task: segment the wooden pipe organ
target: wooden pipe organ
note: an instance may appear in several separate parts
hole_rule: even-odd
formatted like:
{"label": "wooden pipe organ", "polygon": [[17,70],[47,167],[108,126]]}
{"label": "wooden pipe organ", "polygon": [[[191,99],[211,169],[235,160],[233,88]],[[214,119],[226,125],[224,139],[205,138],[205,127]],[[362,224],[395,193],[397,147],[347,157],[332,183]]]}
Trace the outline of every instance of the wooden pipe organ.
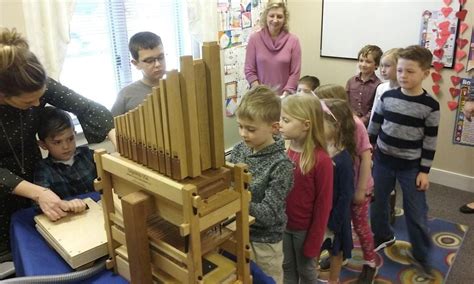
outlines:
{"label": "wooden pipe organ", "polygon": [[[98,174],[94,187],[101,192],[109,255],[108,267],[134,283],[250,283],[250,255],[248,206],[250,201],[250,193],[246,190],[251,178],[244,164],[232,165],[224,162],[223,109],[221,86],[220,53],[218,43],[204,43],[202,50],[202,59],[195,60],[190,56],[181,57],[180,71],[169,71],[166,76],[141,105],[129,112],[115,118],[118,153],[108,154],[103,150],[96,150],[95,157]],[[236,257],[235,262],[223,256],[221,251],[227,251]],[[114,192],[119,199],[114,198]]]}

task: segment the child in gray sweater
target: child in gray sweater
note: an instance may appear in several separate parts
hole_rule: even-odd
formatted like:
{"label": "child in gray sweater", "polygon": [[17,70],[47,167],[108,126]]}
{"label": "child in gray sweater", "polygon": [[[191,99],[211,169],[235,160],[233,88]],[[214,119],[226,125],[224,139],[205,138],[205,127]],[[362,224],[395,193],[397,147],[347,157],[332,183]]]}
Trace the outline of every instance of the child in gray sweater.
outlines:
{"label": "child in gray sweater", "polygon": [[265,86],[257,86],[249,91],[242,100],[236,112],[240,135],[243,141],[236,145],[232,150],[231,163],[246,163],[253,178],[250,184],[250,191],[252,195],[249,211],[250,215],[255,216],[255,223],[250,226],[250,238],[253,255],[253,259],[261,269],[278,283],[282,283],[282,263],[283,259],[282,238],[286,223],[285,202],[287,196],[292,187],[293,181],[293,164],[287,157],[285,153],[284,140],[278,135],[281,106],[280,99],[274,91]]}

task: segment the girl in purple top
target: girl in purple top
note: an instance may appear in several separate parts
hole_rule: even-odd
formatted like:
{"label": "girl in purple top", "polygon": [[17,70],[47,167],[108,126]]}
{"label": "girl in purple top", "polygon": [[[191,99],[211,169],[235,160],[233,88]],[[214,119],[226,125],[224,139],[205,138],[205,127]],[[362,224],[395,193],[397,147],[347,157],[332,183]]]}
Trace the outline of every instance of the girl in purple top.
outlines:
{"label": "girl in purple top", "polygon": [[301,69],[301,50],[298,38],[294,35],[288,32],[288,28],[289,12],[283,2],[270,1],[267,5],[260,18],[261,30],[251,35],[247,47],[245,65],[244,69],[246,78],[251,86],[262,84],[277,88],[280,95],[287,95],[296,91]]}

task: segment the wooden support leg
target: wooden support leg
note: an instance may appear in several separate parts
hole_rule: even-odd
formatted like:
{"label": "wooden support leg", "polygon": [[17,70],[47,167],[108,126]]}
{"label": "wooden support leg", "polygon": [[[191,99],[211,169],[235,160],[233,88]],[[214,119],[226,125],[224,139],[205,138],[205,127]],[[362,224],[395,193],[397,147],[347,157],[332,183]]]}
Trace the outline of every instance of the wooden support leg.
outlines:
{"label": "wooden support leg", "polygon": [[245,283],[250,283],[250,253],[249,230],[249,212],[250,192],[247,190],[250,179],[246,165],[242,164],[236,164],[234,168],[234,179],[235,181],[234,186],[236,191],[240,193],[241,197],[241,210],[236,215],[236,236],[237,244],[236,242],[237,250],[237,279]]}
{"label": "wooden support leg", "polygon": [[139,191],[127,195],[122,198],[122,206],[125,231],[126,241],[130,271],[131,282],[138,284],[144,283],[145,284],[152,283],[151,259],[147,231],[147,220],[152,211],[152,198],[146,193]]}
{"label": "wooden support leg", "polygon": [[97,174],[97,178],[94,182],[94,186],[95,190],[101,193],[102,206],[103,210],[104,218],[104,224],[108,242],[107,246],[110,258],[106,268],[110,269],[112,265],[117,274],[117,269],[114,249],[120,245],[112,238],[111,229],[112,223],[109,218],[109,214],[113,214],[115,210],[113,200],[113,194],[112,183],[110,173],[103,170],[101,156],[107,153],[105,149],[99,149],[94,152],[94,159],[96,164]]}

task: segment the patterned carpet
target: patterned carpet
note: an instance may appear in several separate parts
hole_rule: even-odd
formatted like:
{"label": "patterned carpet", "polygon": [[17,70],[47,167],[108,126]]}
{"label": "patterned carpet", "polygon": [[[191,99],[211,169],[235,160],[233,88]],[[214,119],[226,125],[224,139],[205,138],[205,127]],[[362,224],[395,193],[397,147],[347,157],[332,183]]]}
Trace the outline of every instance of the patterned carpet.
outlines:
{"label": "patterned carpet", "polygon": [[[415,267],[408,261],[407,252],[411,247],[408,238],[408,234],[406,228],[405,218],[402,211],[401,215],[397,217],[394,225],[395,233],[397,240],[395,244],[377,253],[377,260],[378,272],[375,282],[379,284],[400,283],[433,283],[431,284],[443,283],[450,270],[456,254],[462,243],[468,227],[460,224],[456,224],[435,218],[429,219],[429,225],[433,244],[431,258],[431,262],[433,266],[436,280],[430,282],[426,279],[418,275]],[[362,252],[356,237],[354,234],[354,248],[352,252],[352,258],[343,268],[340,279],[340,283],[355,283],[363,265]],[[321,271],[320,276],[321,282],[324,283],[328,276],[328,271]]]}

